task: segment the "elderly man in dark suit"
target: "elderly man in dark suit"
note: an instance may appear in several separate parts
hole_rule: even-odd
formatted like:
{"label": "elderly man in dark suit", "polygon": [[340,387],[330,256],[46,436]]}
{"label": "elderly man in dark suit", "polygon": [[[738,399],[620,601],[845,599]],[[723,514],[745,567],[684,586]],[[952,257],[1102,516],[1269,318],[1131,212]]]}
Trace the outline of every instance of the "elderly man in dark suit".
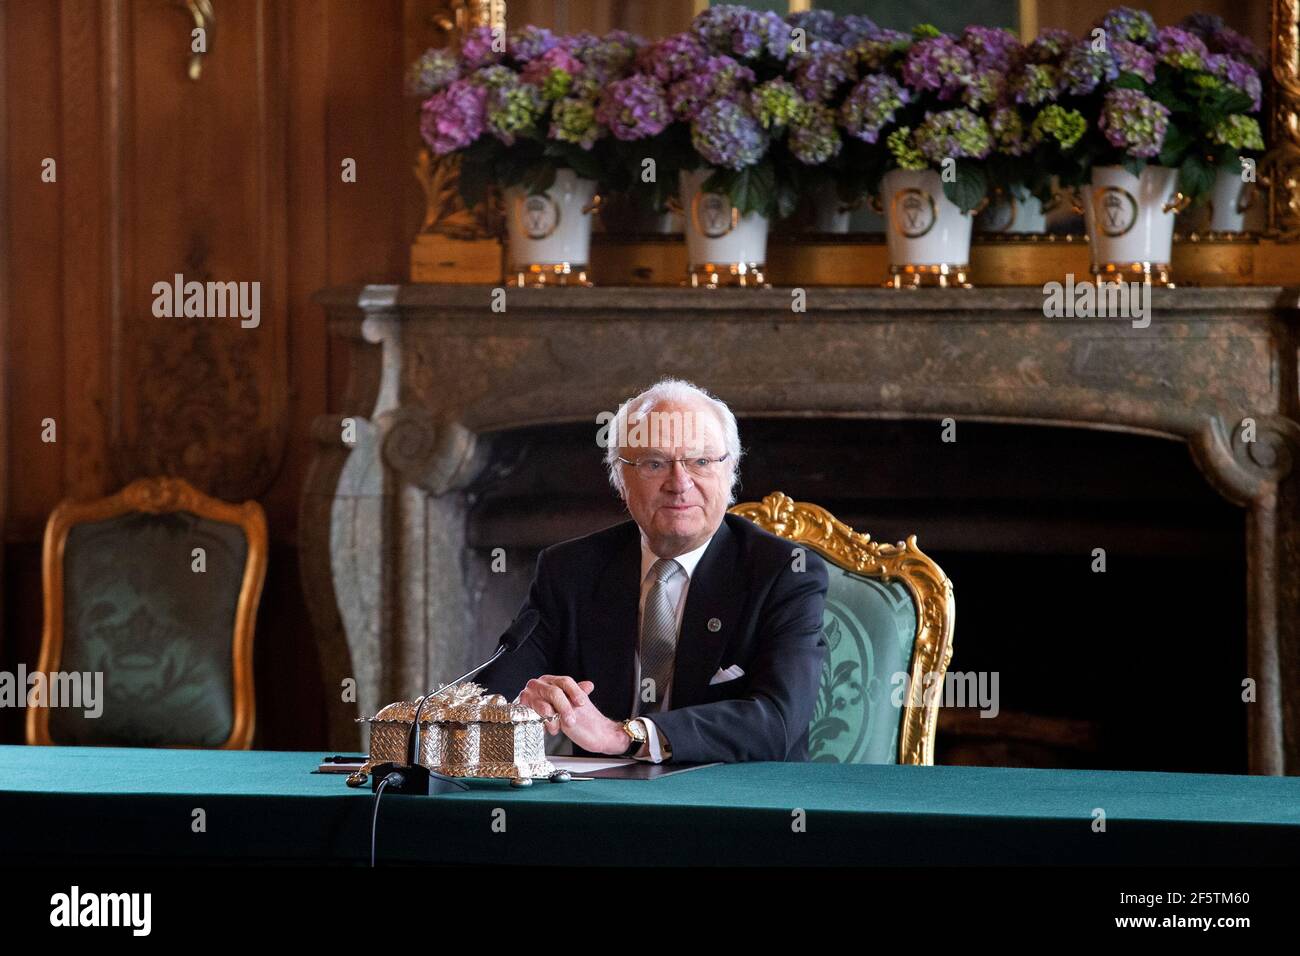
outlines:
{"label": "elderly man in dark suit", "polygon": [[828,572],[820,558],[725,511],[733,499],[741,450],[735,418],[725,404],[689,383],[667,379],[625,403],[613,418],[606,460],[611,480],[633,520],[543,550],[523,609],[536,608],[541,619],[533,639],[483,672],[481,684],[531,707],[544,717],[549,734],[565,733],[578,753],[634,756],[649,761],[807,761],[808,731],[827,649],[821,631]]}

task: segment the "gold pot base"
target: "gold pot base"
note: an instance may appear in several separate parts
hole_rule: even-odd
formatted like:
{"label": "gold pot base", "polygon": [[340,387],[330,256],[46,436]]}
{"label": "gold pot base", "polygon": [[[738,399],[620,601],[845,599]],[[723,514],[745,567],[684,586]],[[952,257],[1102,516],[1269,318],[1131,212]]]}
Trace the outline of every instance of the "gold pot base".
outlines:
{"label": "gold pot base", "polygon": [[725,287],[745,287],[766,288],[770,287],[765,277],[765,263],[740,262],[738,263],[705,263],[688,267],[688,277],[683,284],[692,287],[714,288]]}
{"label": "gold pot base", "polygon": [[886,288],[899,289],[929,287],[954,288],[972,288],[969,278],[969,264],[935,264],[919,265],[910,263],[901,265],[891,264],[889,268],[890,277],[884,284]]}
{"label": "gold pot base", "polygon": [[1172,271],[1169,263],[1157,263],[1142,261],[1117,263],[1111,262],[1091,265],[1091,271],[1099,281],[1128,282],[1142,282],[1171,288],[1175,287],[1172,277]]}
{"label": "gold pot base", "polygon": [[540,287],[573,286],[590,287],[594,284],[588,277],[589,264],[561,262],[559,263],[532,263],[513,265],[507,270],[508,284],[520,287]]}

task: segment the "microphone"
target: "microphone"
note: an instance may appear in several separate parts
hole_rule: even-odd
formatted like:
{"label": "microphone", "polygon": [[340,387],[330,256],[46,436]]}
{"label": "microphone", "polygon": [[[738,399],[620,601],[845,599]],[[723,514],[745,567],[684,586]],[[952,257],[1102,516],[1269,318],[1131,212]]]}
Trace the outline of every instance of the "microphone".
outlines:
{"label": "microphone", "polygon": [[457,790],[468,790],[469,786],[461,780],[431,771],[418,763],[422,730],[420,720],[425,703],[431,698],[479,673],[507,653],[515,651],[530,639],[541,621],[540,613],[531,607],[516,618],[501,637],[497,649],[487,660],[454,680],[419,698],[416,711],[408,735],[406,764],[384,763],[373,768],[371,779],[374,792],[386,783],[386,793],[430,795]]}

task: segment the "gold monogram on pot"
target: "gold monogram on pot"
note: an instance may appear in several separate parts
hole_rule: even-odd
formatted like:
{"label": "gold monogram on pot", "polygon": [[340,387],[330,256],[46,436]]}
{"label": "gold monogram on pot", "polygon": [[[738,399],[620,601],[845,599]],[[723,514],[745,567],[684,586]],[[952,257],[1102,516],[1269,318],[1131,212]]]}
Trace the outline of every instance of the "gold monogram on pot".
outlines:
{"label": "gold monogram on pot", "polygon": [[937,219],[937,209],[933,198],[929,192],[909,186],[896,192],[893,199],[893,220],[904,237],[911,239],[923,237],[932,229]]}

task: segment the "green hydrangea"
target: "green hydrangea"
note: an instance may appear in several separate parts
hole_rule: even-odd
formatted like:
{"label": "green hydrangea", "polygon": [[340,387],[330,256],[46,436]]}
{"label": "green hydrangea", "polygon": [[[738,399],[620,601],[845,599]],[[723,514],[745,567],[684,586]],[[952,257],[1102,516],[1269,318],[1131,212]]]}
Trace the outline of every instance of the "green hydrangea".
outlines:
{"label": "green hydrangea", "polygon": [[918,148],[913,144],[910,127],[900,127],[887,137],[886,143],[899,167],[908,170],[920,170],[928,168],[928,163]]}
{"label": "green hydrangea", "polygon": [[788,140],[788,146],[792,154],[801,162],[807,165],[818,165],[837,155],[842,147],[842,141],[835,123],[835,111],[824,104],[806,102],[792,120]]}
{"label": "green hydrangea", "polygon": [[551,70],[541,86],[542,95],[546,100],[553,101],[561,99],[570,93],[573,83],[573,76],[569,71],[562,68],[556,68]]}
{"label": "green hydrangea", "polygon": [[1264,144],[1259,123],[1255,118],[1242,114],[1233,114],[1216,124],[1210,134],[1211,141],[1219,144],[1226,145],[1238,150],[1264,150]]}
{"label": "green hydrangea", "polygon": [[1048,64],[1028,64],[1013,81],[1013,87],[1018,101],[1030,105],[1034,105],[1055,99],[1061,86],[1061,72],[1058,67]]}
{"label": "green hydrangea", "polygon": [[1031,137],[1036,144],[1050,137],[1056,140],[1062,150],[1067,150],[1076,145],[1087,130],[1087,122],[1079,111],[1052,104],[1041,110],[1031,125]]}
{"label": "green hydrangea", "polygon": [[760,84],[752,93],[752,108],[761,125],[766,129],[785,126],[795,120],[805,103],[803,98],[789,81],[779,78]]}
{"label": "green hydrangea", "polygon": [[537,89],[527,84],[519,84],[512,87],[506,86],[498,87],[490,98],[487,118],[488,126],[508,144],[512,142],[512,135],[532,130],[540,117],[543,106]]}
{"label": "green hydrangea", "polygon": [[552,109],[551,139],[578,144],[584,148],[589,149],[602,132],[595,116],[595,104],[589,100],[569,98],[557,101]]}
{"label": "green hydrangea", "polygon": [[928,23],[922,23],[915,26],[912,31],[913,37],[918,40],[936,38],[941,36],[942,32],[935,25]]}
{"label": "green hydrangea", "polygon": [[495,64],[476,71],[467,78],[472,82],[493,89],[508,86],[517,85],[519,81],[519,75],[515,70],[500,64]]}
{"label": "green hydrangea", "polygon": [[1013,107],[996,109],[989,121],[989,127],[992,132],[997,151],[1009,155],[1022,155],[1028,148],[1025,142],[1026,132],[1019,111]]}
{"label": "green hydrangea", "polygon": [[601,82],[595,75],[585,74],[572,79],[569,93],[572,97],[587,100],[597,100],[603,89]]}

